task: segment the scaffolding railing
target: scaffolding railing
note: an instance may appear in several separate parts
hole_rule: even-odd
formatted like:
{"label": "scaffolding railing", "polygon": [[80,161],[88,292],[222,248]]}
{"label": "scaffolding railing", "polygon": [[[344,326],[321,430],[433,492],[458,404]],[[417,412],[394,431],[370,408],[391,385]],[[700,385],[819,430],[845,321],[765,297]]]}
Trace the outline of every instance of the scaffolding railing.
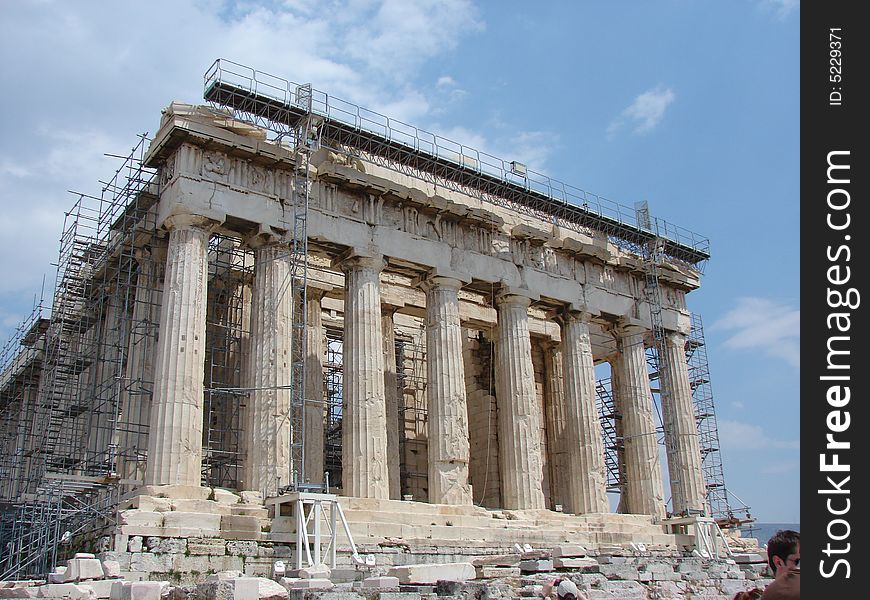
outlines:
{"label": "scaffolding railing", "polygon": [[709,255],[709,240],[685,228],[655,218],[653,230],[637,222],[635,210],[579,188],[561,182],[516,161],[508,161],[370,110],[312,88],[223,59],[217,59],[205,74],[205,99],[220,107],[232,109],[234,118],[274,131],[278,136],[291,135],[312,115],[318,117],[321,143],[338,152],[358,152],[392,169],[410,169],[410,174],[452,189],[588,234],[592,230],[605,232],[614,244],[636,254],[652,239],[662,239],[662,253],[701,271]]}

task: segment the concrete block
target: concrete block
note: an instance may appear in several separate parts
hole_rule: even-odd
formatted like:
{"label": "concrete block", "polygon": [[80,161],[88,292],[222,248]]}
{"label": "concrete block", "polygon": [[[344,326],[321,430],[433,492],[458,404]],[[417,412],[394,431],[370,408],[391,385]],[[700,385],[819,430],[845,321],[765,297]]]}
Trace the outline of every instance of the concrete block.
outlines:
{"label": "concrete block", "polygon": [[467,562],[458,562],[456,563],[437,563],[396,566],[390,568],[386,575],[392,577],[397,577],[402,584],[416,583],[421,584],[433,584],[440,580],[457,581],[473,580],[476,576],[474,566]]}
{"label": "concrete block", "polygon": [[138,552],[142,552],[143,548],[144,540],[142,536],[131,536],[128,541],[127,550],[134,553]]}
{"label": "concrete block", "polygon": [[187,512],[173,511],[168,513],[159,513],[165,517],[163,525],[168,528],[170,527],[194,529],[219,530],[222,516],[219,514],[214,514],[198,512]]}
{"label": "concrete block", "polygon": [[104,575],[107,578],[119,578],[121,571],[121,566],[119,561],[115,560],[103,560],[102,563]]}
{"label": "concrete block", "polygon": [[399,586],[399,579],[394,577],[381,576],[383,577],[369,577],[362,580],[360,588],[368,590],[375,589],[397,589]]}
{"label": "concrete block", "polygon": [[64,574],[64,582],[74,582],[92,579],[102,579],[104,574],[101,562],[95,558],[74,558],[67,561],[67,568]]}
{"label": "concrete block", "polygon": [[71,600],[93,600],[97,597],[93,589],[83,585],[79,585],[71,583],[60,583],[56,584],[49,584],[38,587],[38,597],[43,598],[63,598]]}

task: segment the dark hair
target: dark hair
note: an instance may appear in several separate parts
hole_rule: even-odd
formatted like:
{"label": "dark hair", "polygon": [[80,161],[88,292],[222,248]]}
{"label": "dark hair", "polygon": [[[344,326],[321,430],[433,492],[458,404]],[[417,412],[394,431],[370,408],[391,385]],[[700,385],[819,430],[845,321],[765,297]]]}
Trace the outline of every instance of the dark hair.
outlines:
{"label": "dark hair", "polygon": [[732,600],[759,600],[763,594],[763,590],[759,588],[753,588],[755,589],[739,592],[738,591]]}
{"label": "dark hair", "polygon": [[767,547],[768,563],[773,574],[776,575],[776,568],[773,560],[774,556],[778,556],[783,562],[787,561],[789,555],[794,553],[800,541],[800,536],[799,532],[792,530],[779,530],[768,540]]}

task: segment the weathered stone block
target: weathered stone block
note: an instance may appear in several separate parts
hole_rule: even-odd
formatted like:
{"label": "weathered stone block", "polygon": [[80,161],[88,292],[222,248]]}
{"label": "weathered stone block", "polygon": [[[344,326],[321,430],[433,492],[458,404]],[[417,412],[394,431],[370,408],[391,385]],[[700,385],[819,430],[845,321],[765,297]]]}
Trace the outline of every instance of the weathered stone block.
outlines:
{"label": "weathered stone block", "polygon": [[190,555],[212,555],[221,556],[225,554],[226,550],[226,541],[220,538],[188,538],[187,543],[187,550]]}
{"label": "weathered stone block", "polygon": [[212,493],[212,489],[207,487],[182,485],[147,485],[138,489],[142,494],[158,498],[206,499],[210,497]]}
{"label": "weathered stone block", "polygon": [[599,567],[601,573],[609,580],[636,580],[638,577],[638,570],[635,566],[620,564],[601,564]]}
{"label": "weathered stone block", "polygon": [[84,585],[79,585],[71,583],[58,583],[56,584],[47,584],[38,588],[38,597],[43,598],[63,598],[71,600],[93,600],[97,597],[94,590]]}
{"label": "weathered stone block", "polygon": [[247,504],[263,505],[263,496],[261,492],[257,491],[241,491],[239,494],[242,503]]}
{"label": "weathered stone block", "polygon": [[241,577],[225,577],[227,578],[213,579],[209,578],[206,582],[198,585],[196,595],[199,600],[258,600],[258,584],[255,578]]}
{"label": "weathered stone block", "polygon": [[458,581],[473,580],[476,576],[473,564],[465,562],[456,563],[437,563],[414,565],[395,566],[390,568],[386,575],[399,578],[400,583],[434,584],[439,580]]}
{"label": "weathered stone block", "polygon": [[331,575],[331,569],[326,564],[322,564],[303,568],[298,571],[298,577],[302,579],[329,579]]}
{"label": "weathered stone block", "polygon": [[288,578],[281,578],[281,585],[288,590],[324,590],[324,591],[333,589],[334,585],[329,579],[318,579],[314,578],[310,579]]}
{"label": "weathered stone block", "polygon": [[240,496],[233,492],[232,491],[220,488],[214,488],[213,490],[214,500],[220,504],[231,505],[238,504],[241,500]]}
{"label": "weathered stone block", "polygon": [[58,583],[56,584],[64,583],[65,579],[66,566],[56,566],[54,572],[48,575],[48,583]]}
{"label": "weathered stone block", "polygon": [[360,588],[368,590],[371,589],[397,589],[399,586],[399,580],[395,577],[381,576],[383,577],[369,577],[362,580]]}
{"label": "weathered stone block", "polygon": [[512,566],[507,567],[503,566],[496,566],[484,565],[475,567],[477,578],[490,578],[513,577],[519,577],[521,573],[520,568]]}
{"label": "weathered stone block", "polygon": [[553,558],[581,557],[585,557],[587,553],[586,549],[582,546],[578,545],[562,545],[554,548],[552,552]]}
{"label": "weathered stone block", "polygon": [[170,514],[153,511],[146,511],[136,509],[124,510],[118,512],[118,525],[130,525],[144,527],[162,527],[164,524],[164,514]]}
{"label": "weathered stone block", "polygon": [[104,579],[106,580],[93,580],[80,584],[81,586],[91,588],[94,593],[96,598],[103,599],[110,598],[112,586],[116,580]]}
{"label": "weathered stone block", "polygon": [[258,544],[254,541],[228,541],[226,544],[226,553],[233,556],[257,556],[258,552]]}
{"label": "weathered stone block", "polygon": [[169,582],[163,581],[136,581],[132,582],[120,581],[114,581],[111,592],[111,600],[160,600],[165,590],[168,594]]}
{"label": "weathered stone block", "polygon": [[121,566],[119,561],[115,560],[103,560],[102,563],[104,575],[107,578],[116,578],[120,577],[121,570]]}
{"label": "weathered stone block", "polygon": [[135,553],[131,556],[131,570],[144,572],[148,573],[153,572],[163,573],[171,570],[172,562],[172,555],[166,554],[157,554],[145,552]]}
{"label": "weathered stone block", "polygon": [[101,562],[94,558],[74,558],[67,561],[67,568],[64,574],[64,582],[74,582],[92,579],[102,579],[104,574]]}
{"label": "weathered stone block", "polygon": [[253,516],[237,515],[223,515],[220,520],[220,528],[223,530],[239,532],[260,532],[261,530],[259,518]]}
{"label": "weathered stone block", "polygon": [[183,538],[165,538],[154,536],[146,537],[145,543],[149,551],[153,553],[184,553],[187,549],[187,540]]}
{"label": "weathered stone block", "polygon": [[557,558],[553,559],[553,566],[557,569],[575,569],[582,570],[585,572],[598,572],[600,568],[598,561],[592,558],[579,558]]}
{"label": "weathered stone block", "polygon": [[213,500],[187,499],[174,499],[172,502],[172,510],[178,512],[194,513],[213,514],[230,514],[231,510],[228,505],[219,503]]}
{"label": "weathered stone block", "polygon": [[164,521],[164,526],[168,528],[171,527],[192,529],[219,530],[222,516],[219,514],[213,514],[198,512],[185,512],[174,511],[167,513],[160,513],[165,516]]}
{"label": "weathered stone block", "polygon": [[554,564],[552,559],[540,559],[536,560],[520,560],[519,567],[522,572],[549,572],[553,570]]}
{"label": "weathered stone block", "polygon": [[73,557],[75,559],[93,559],[97,557],[93,554],[89,553],[75,553]]}
{"label": "weathered stone block", "polygon": [[129,539],[127,549],[128,551],[133,553],[142,552],[143,548],[143,543],[144,541],[142,536],[131,536]]}

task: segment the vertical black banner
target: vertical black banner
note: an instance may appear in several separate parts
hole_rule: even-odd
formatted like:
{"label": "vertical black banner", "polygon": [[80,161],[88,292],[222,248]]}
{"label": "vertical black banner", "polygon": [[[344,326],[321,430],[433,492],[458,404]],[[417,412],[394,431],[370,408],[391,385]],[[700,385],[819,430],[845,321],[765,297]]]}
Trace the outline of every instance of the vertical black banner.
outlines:
{"label": "vertical black banner", "polygon": [[868,489],[870,485],[870,418],[867,413],[870,370],[866,348],[870,347],[866,315],[870,307],[870,292],[866,285],[870,264],[867,259],[870,213],[867,209],[870,166],[867,149],[870,130],[865,115],[870,108],[866,87],[870,78],[867,48],[870,29],[860,2],[833,1],[802,4],[801,23],[801,294],[802,298],[801,351],[801,584],[805,598],[866,598],[867,556]]}

